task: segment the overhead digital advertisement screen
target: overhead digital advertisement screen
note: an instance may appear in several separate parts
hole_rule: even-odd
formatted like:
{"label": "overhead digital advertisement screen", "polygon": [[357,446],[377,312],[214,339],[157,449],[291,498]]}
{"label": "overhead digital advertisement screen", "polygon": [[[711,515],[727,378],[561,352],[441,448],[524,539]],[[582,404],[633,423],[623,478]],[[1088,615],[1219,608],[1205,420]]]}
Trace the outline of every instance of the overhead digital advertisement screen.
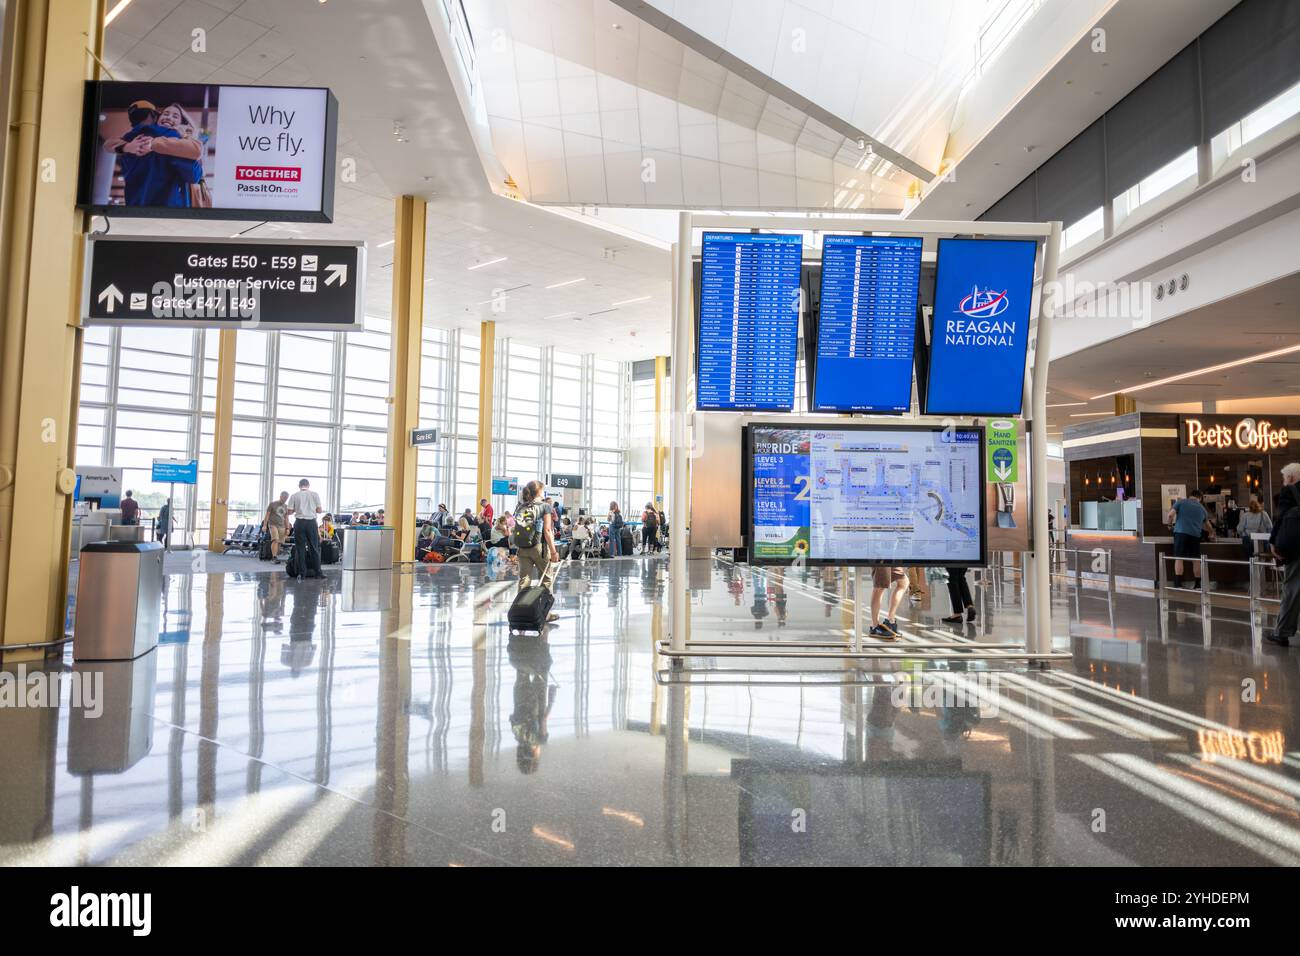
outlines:
{"label": "overhead digital advertisement screen", "polygon": [[701,410],[739,410],[790,411],[793,407],[800,314],[800,273],[802,258],[802,234],[703,233],[697,331],[696,407]]}
{"label": "overhead digital advertisement screen", "polygon": [[948,415],[1019,415],[1022,411],[1025,370],[1037,244],[1035,240],[945,238],[939,239],[933,317],[925,399],[925,413]]}
{"label": "overhead digital advertisement screen", "polygon": [[337,102],[328,89],[145,82],[102,81],[86,83],[78,205],[100,214],[132,216],[330,222],[333,217]]}
{"label": "overhead digital advertisement screen", "polygon": [[909,410],[911,401],[916,314],[921,267],[922,239],[918,237],[827,235],[823,237],[819,320],[817,324],[812,409],[816,411],[855,411],[897,413]]}
{"label": "overhead digital advertisement screen", "polygon": [[933,425],[848,425],[832,428],[810,425],[790,426],[774,423],[753,423],[746,427],[746,451],[749,558],[753,563],[789,563],[793,561],[841,565],[979,565],[985,561],[983,428]]}

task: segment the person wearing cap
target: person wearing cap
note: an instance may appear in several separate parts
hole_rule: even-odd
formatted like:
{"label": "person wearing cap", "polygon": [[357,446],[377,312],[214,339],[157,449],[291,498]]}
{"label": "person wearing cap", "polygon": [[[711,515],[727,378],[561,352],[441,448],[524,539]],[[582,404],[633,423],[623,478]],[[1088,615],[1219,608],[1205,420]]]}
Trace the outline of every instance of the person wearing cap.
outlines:
{"label": "person wearing cap", "polygon": [[193,126],[176,103],[161,112],[150,100],[133,101],[126,110],[132,127],[120,137],[108,140],[105,149],[118,155],[124,183],[125,205],[181,208],[189,206],[188,185],[202,175],[199,159],[202,147],[199,142],[186,136],[181,129]]}

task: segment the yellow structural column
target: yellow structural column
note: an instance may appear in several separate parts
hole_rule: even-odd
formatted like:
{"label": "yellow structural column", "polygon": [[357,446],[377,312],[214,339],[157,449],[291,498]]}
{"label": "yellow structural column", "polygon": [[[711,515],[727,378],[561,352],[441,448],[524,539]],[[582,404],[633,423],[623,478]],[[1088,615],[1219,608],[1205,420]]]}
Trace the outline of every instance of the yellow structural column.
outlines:
{"label": "yellow structural column", "polygon": [[1121,393],[1114,396],[1115,415],[1119,416],[1133,413],[1137,411],[1137,401]]}
{"label": "yellow structural column", "polygon": [[666,408],[667,356],[656,356],[655,361],[655,383],[654,390],[655,412],[654,456],[653,461],[653,494],[656,504],[663,508],[665,489],[665,474],[667,466],[668,456],[664,418]]}
{"label": "yellow structural column", "polygon": [[208,546],[210,551],[220,553],[225,551],[224,538],[229,522],[228,505],[233,435],[233,405],[236,357],[237,329],[224,329],[219,332],[218,349],[218,363],[214,418],[214,430],[209,537]]}
{"label": "yellow structural column", "polygon": [[410,562],[414,560],[416,540],[416,485],[418,449],[411,446],[410,431],[419,427],[419,411],[427,202],[417,197],[403,196],[396,200],[391,321],[391,391],[388,431],[385,499],[386,521],[395,529],[393,561]]}
{"label": "yellow structural column", "polygon": [[0,657],[6,663],[37,658],[46,652],[39,647],[4,651],[3,646],[41,644],[63,637],[68,573],[68,529],[75,478],[71,469],[75,427],[80,278],[85,217],[75,208],[84,80],[94,78],[92,52],[102,49],[102,3],[95,0],[24,0],[13,11],[10,56],[0,77],[6,135],[0,209]]}
{"label": "yellow structural column", "polygon": [[495,351],[495,322],[490,320],[481,322],[480,336],[479,405],[476,482],[476,499],[472,506],[477,510],[478,502],[483,499],[491,500]]}

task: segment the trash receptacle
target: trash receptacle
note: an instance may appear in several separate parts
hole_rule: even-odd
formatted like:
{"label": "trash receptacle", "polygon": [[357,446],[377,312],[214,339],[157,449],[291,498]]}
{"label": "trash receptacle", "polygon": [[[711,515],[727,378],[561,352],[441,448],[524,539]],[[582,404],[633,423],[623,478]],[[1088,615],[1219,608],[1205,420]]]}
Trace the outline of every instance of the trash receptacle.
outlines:
{"label": "trash receptacle", "polygon": [[85,545],[80,552],[74,630],[74,660],[131,660],[154,648],[158,642],[164,548],[159,542],[102,541]]}

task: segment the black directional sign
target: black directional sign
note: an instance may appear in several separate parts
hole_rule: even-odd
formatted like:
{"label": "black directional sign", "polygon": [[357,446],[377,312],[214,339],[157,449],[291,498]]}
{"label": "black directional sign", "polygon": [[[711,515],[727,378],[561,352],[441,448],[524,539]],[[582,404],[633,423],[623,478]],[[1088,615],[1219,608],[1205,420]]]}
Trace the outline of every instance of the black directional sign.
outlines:
{"label": "black directional sign", "polygon": [[83,284],[82,318],[85,325],[284,329],[342,331],[363,328],[365,251],[363,243],[125,236],[89,238]]}

